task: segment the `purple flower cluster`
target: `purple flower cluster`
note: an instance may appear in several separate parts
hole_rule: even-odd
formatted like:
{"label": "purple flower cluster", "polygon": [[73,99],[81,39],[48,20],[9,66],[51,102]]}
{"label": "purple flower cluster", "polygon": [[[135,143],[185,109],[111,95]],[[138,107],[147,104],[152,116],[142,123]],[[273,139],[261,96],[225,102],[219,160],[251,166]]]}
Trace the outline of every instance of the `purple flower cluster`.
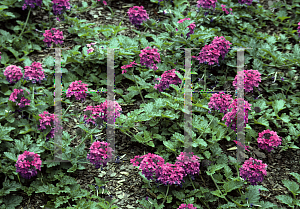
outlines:
{"label": "purple flower cluster", "polygon": [[86,95],[87,95],[86,91],[88,90],[87,85],[88,87],[88,84],[84,84],[80,79],[79,81],[75,81],[70,84],[68,89],[66,93],[67,98],[68,97],[71,97],[73,95],[75,96],[76,100],[78,100],[82,99],[82,101],[85,100]]}
{"label": "purple flower cluster", "polygon": [[[199,174],[199,170],[200,164],[198,161],[199,158],[196,156],[189,157],[184,155],[186,153],[181,153],[177,158],[178,160],[173,164],[168,163],[164,164],[164,160],[161,156],[151,153],[146,154],[148,155],[140,156],[136,156],[129,161],[135,166],[140,166],[139,169],[141,169],[143,174],[148,180],[152,180],[155,175],[156,179],[156,183],[161,183],[167,185],[176,184],[181,185],[183,178],[188,174],[192,175],[195,174]],[[189,153],[192,154],[194,153]]]}
{"label": "purple flower cluster", "polygon": [[194,204],[187,204],[189,205],[185,204],[181,204],[178,209],[198,209],[192,205]]}
{"label": "purple flower cluster", "polygon": [[37,82],[41,83],[42,80],[46,80],[44,73],[44,71],[42,67],[42,64],[38,62],[34,62],[30,65],[32,66],[25,66],[24,71],[25,71],[24,76],[25,79],[28,80],[32,80],[32,83],[36,83]]}
{"label": "purple flower cluster", "polygon": [[208,63],[208,65],[218,64],[219,62],[219,60],[218,60],[221,55],[224,60],[226,54],[228,53],[228,49],[231,47],[228,45],[233,44],[228,41],[222,36],[220,37],[216,36],[212,42],[211,44],[207,45],[204,46],[200,52],[198,57],[192,56],[192,58],[199,60],[199,64],[202,63]]}
{"label": "purple flower cluster", "polygon": [[214,10],[215,9],[217,1],[218,0],[198,0],[197,2],[197,6],[199,9],[201,5],[202,8],[209,9],[211,6]]}
{"label": "purple flower cluster", "polygon": [[39,155],[32,152],[24,151],[24,153],[18,156],[18,159],[15,165],[16,167],[16,172],[20,174],[22,178],[29,179],[37,175],[37,170],[40,170],[41,172],[41,166],[42,162]]}
{"label": "purple flower cluster", "polygon": [[[54,28],[50,29],[52,30],[45,30],[45,33],[42,35],[45,37],[43,41],[47,44],[47,47],[50,47],[53,41],[56,44],[62,44],[63,42],[64,37],[63,36],[63,32],[58,30]],[[53,35],[52,33],[53,31]]]}
{"label": "purple flower cluster", "polygon": [[[244,70],[244,84],[245,84],[244,88],[246,92],[253,92],[253,88],[254,86],[257,87],[259,86],[259,83],[257,82],[261,82],[261,74],[257,71],[259,70],[254,70],[250,69],[252,70]],[[238,77],[243,78],[243,72],[241,71],[240,70],[236,76],[235,75],[235,80],[233,82],[233,87],[234,85],[236,90],[237,88],[237,81]],[[241,80],[243,80],[242,78]]]}
{"label": "purple flower cluster", "polygon": [[[104,0],[103,1],[102,3],[106,6],[107,4],[108,3]],[[100,0],[99,0],[97,1],[102,1]]]}
{"label": "purple flower cluster", "polygon": [[267,168],[267,165],[262,163],[262,161],[261,160],[253,159],[251,156],[249,159],[244,162],[243,166],[239,169],[240,171],[240,175],[245,181],[248,177],[248,179],[252,186],[253,185],[257,185],[258,180],[259,181],[262,182],[263,180],[263,175],[267,175],[266,169],[264,168]]}
{"label": "purple flower cluster", "polygon": [[[155,85],[154,88],[159,90],[161,92],[166,89],[169,88],[169,85],[172,84],[176,85],[181,83],[182,82],[180,78],[175,74],[175,69],[170,70],[166,71],[161,75],[161,78],[157,78],[157,80],[160,80],[160,83]],[[178,72],[177,70],[176,72]]]}
{"label": "purple flower cluster", "polygon": [[41,7],[42,3],[42,0],[25,0],[25,4],[22,6],[22,10],[24,10],[28,7],[26,6],[30,6],[31,8],[35,8],[34,2],[36,5],[37,6]]}
{"label": "purple flower cluster", "polygon": [[17,83],[23,76],[23,74],[21,70],[22,69],[15,65],[11,65],[7,67],[6,68],[4,72],[4,76],[6,76],[6,80],[11,84]]}
{"label": "purple flower cluster", "polygon": [[[225,11],[225,12],[228,16],[229,12],[227,11],[226,7],[227,6],[222,4],[221,6],[223,11]],[[232,8],[228,9],[231,11],[232,11]],[[233,14],[232,12],[229,13]]]}
{"label": "purple flower cluster", "polygon": [[210,102],[208,104],[209,108],[214,108],[212,109],[218,110],[222,113],[226,114],[228,111],[229,107],[233,100],[231,95],[226,94],[223,92],[212,94],[212,96],[210,98]]}
{"label": "purple flower cluster", "polygon": [[237,108],[238,108],[237,104],[239,103],[238,100],[243,102],[244,106],[245,115],[244,119],[245,121],[244,125],[246,128],[246,123],[248,123],[248,110],[251,110],[251,104],[248,103],[248,102],[241,98],[236,98],[238,99],[233,100],[232,104],[228,107],[229,109],[234,108],[230,111],[232,112],[227,112],[222,119],[222,120],[226,119],[226,123],[225,123],[229,128],[230,124],[232,125],[231,128],[232,130],[236,130],[236,125],[237,117],[236,119],[237,112]]}
{"label": "purple flower cluster", "polygon": [[62,10],[64,9],[68,9],[72,8],[70,6],[69,0],[52,0],[53,6],[53,14],[55,15],[62,14]]}
{"label": "purple flower cluster", "polygon": [[[194,22],[192,23],[188,26],[187,26],[190,30],[189,34],[188,32],[187,34],[187,38],[190,37],[190,34],[194,34],[194,28],[197,26],[193,23],[196,23]],[[185,21],[186,20],[190,20],[190,18],[184,18],[186,19],[182,19],[177,22],[177,23],[181,23]],[[176,30],[177,31],[178,31],[177,27]],[[181,36],[183,36],[182,34]]]}
{"label": "purple flower cluster", "polygon": [[[53,114],[48,113],[50,112],[45,111],[41,114],[38,115],[42,118],[40,119],[39,120],[40,124],[38,130],[41,130],[46,129],[46,125],[50,126],[51,127],[55,126],[54,125],[54,121],[58,121],[58,119],[57,115]],[[49,141],[49,138],[54,138],[54,134],[55,128],[52,128],[50,132],[50,133],[47,134],[46,138],[46,142]]]}
{"label": "purple flower cluster", "polygon": [[252,4],[253,0],[238,0],[238,3],[243,4],[248,4],[250,6]]}
{"label": "purple flower cluster", "polygon": [[[158,53],[156,48],[151,49],[151,47],[147,47],[144,49],[140,51],[142,52],[138,55],[141,57],[140,60],[141,65],[146,65],[146,67],[153,69],[156,71],[158,69],[156,65],[155,63],[154,65],[154,61],[155,59],[158,63],[161,62],[160,58],[160,54]],[[153,63],[153,67],[152,65]]]}
{"label": "purple flower cluster", "polygon": [[126,13],[130,16],[129,17],[130,22],[138,28],[139,28],[139,24],[140,26],[144,20],[149,19],[149,17],[146,11],[143,6],[134,6],[128,9],[130,10]]}
{"label": "purple flower cluster", "polygon": [[26,106],[29,106],[30,104],[30,100],[25,98],[26,97],[22,97],[22,95],[24,95],[23,89],[14,89],[14,90],[11,94],[9,98],[10,101],[15,102],[16,102],[16,105],[19,105],[20,108],[22,108]]}
{"label": "purple flower cluster", "polygon": [[90,149],[90,153],[87,155],[87,159],[93,164],[94,164],[96,169],[100,168],[103,164],[104,168],[106,166],[108,161],[112,158],[112,153],[114,150],[108,146],[111,144],[104,142],[95,141],[91,146],[89,149]]}
{"label": "purple flower cluster", "polygon": [[133,67],[133,65],[138,65],[137,62],[136,64],[134,60],[133,62],[132,62],[128,65],[121,66],[121,69],[123,69],[122,72],[122,74],[126,73],[128,71],[126,69],[130,67]]}
{"label": "purple flower cluster", "polygon": [[108,117],[109,118],[113,118],[114,116],[114,119],[120,116],[120,111],[121,113],[122,109],[118,103],[119,102],[113,101],[108,102],[110,101],[104,100],[106,101],[101,104],[96,106],[86,106],[88,107],[84,110],[85,112],[89,111],[93,114],[91,114],[92,118],[87,119],[88,115],[84,115],[85,124],[86,123],[92,122],[95,126],[96,122],[96,119],[100,117],[103,121],[107,122]]}
{"label": "purple flower cluster", "polygon": [[280,138],[277,134],[277,133],[268,129],[260,133],[259,132],[259,136],[257,140],[258,144],[258,147],[262,149],[266,149],[269,153],[272,149],[273,150],[272,146],[278,147],[281,143],[281,139]]}

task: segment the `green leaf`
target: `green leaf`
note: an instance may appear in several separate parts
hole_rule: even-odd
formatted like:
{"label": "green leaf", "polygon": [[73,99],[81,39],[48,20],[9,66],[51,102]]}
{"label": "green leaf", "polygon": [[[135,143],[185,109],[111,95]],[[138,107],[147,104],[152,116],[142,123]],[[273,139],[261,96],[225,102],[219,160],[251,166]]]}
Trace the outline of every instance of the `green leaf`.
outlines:
{"label": "green leaf", "polygon": [[290,206],[293,206],[293,198],[287,195],[277,195],[279,196],[275,196],[279,201]]}
{"label": "green leaf", "polygon": [[283,182],[284,186],[288,188],[290,192],[291,191],[295,196],[299,191],[299,186],[296,182],[284,179],[282,179],[282,184]]}
{"label": "green leaf", "polygon": [[261,117],[257,120],[254,119],[254,124],[258,124],[263,125],[267,127],[269,127],[269,123],[267,119],[263,117]]}
{"label": "green leaf", "polygon": [[14,161],[15,162],[17,162],[17,158],[18,159],[14,153],[6,152],[4,152],[4,155],[8,158]]}
{"label": "green leaf", "polygon": [[9,195],[5,197],[4,200],[5,208],[8,209],[13,209],[17,207],[19,205],[20,205],[23,199],[23,197],[22,196],[14,195]]}
{"label": "green leaf", "polygon": [[226,193],[231,192],[233,190],[240,188],[242,188],[244,184],[244,182],[240,181],[234,181],[232,180],[227,182],[223,185],[223,189],[224,188]]}
{"label": "green leaf", "polygon": [[283,113],[280,118],[283,122],[288,123],[290,122],[289,116],[285,113]]}
{"label": "green leaf", "polygon": [[277,115],[279,111],[283,110],[284,108],[284,106],[286,102],[283,100],[277,100],[273,102],[272,105],[273,108],[276,114]]}
{"label": "green leaf", "polygon": [[9,132],[13,131],[11,130],[15,130],[15,128],[13,127],[7,127],[1,126],[1,123],[0,126],[0,140],[9,141],[13,141],[13,139],[9,136]]}

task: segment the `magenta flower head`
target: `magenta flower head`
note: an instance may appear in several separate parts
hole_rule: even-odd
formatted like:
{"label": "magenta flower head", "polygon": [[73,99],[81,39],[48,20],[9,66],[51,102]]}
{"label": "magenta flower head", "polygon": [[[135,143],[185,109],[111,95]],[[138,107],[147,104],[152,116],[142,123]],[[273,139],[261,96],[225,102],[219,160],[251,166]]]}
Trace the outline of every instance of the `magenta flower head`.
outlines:
{"label": "magenta flower head", "polygon": [[192,205],[194,204],[187,204],[189,205],[185,204],[181,204],[178,209],[198,209]]}
{"label": "magenta flower head", "polygon": [[37,175],[37,170],[40,170],[41,172],[41,166],[42,162],[39,155],[32,152],[24,151],[24,153],[18,156],[18,159],[15,165],[16,167],[16,172],[20,174],[22,178],[29,179]]}
{"label": "magenta flower head", "polygon": [[63,9],[68,9],[72,8],[70,6],[69,0],[52,0],[53,6],[53,14],[55,15],[62,14],[63,10],[62,12]]}
{"label": "magenta flower head", "polygon": [[187,156],[185,152],[181,152],[181,154],[177,157],[177,161],[175,163],[184,169],[184,176],[188,175],[186,174],[195,175],[195,174],[199,175],[199,166],[200,168],[199,157],[197,156],[192,154],[194,153],[192,152],[188,154],[192,155],[194,156]]}
{"label": "magenta flower head", "polygon": [[246,4],[250,6],[252,4],[253,0],[238,0],[238,3],[242,4]]}
{"label": "magenta flower head", "polygon": [[129,17],[130,22],[138,28],[139,28],[139,24],[140,26],[144,20],[149,19],[149,17],[146,11],[143,6],[134,6],[128,9],[130,10],[126,13],[130,16]]}
{"label": "magenta flower head", "polygon": [[210,98],[210,102],[208,104],[209,108],[214,108],[212,109],[218,110],[222,113],[226,114],[228,111],[229,107],[233,100],[231,95],[226,94],[223,92],[212,94],[212,96]]}
{"label": "magenta flower head", "polygon": [[90,149],[90,153],[87,155],[87,159],[93,164],[94,164],[96,169],[100,168],[101,166],[105,167],[110,159],[112,159],[112,152],[114,151],[110,146],[109,148],[110,143],[104,142],[95,141],[91,146],[89,149]]}
{"label": "magenta flower head", "polygon": [[250,160],[246,160],[243,165],[239,170],[240,170],[240,175],[245,181],[248,177],[248,179],[252,186],[253,185],[257,185],[257,182],[262,182],[263,180],[263,175],[267,176],[266,167],[267,169],[267,164],[263,164],[261,160],[253,159],[252,157],[248,159]]}
{"label": "magenta flower head", "polygon": [[68,97],[71,97],[73,95],[75,96],[76,100],[80,100],[81,99],[82,101],[85,100],[87,93],[85,92],[89,89],[87,88],[88,84],[84,84],[80,79],[79,81],[75,81],[70,84],[68,89],[66,93],[67,98]]}
{"label": "magenta flower head", "polygon": [[30,65],[32,66],[25,66],[24,71],[25,71],[24,78],[27,80],[31,80],[33,84],[34,83],[38,82],[41,83],[41,81],[46,79],[44,73],[44,71],[42,67],[42,64],[38,62],[34,62]]}
{"label": "magenta flower head", "polygon": [[[175,74],[175,69],[173,69],[171,70],[166,71],[162,74],[161,79],[159,78],[156,79],[161,81],[160,82],[160,83],[155,85],[154,88],[159,90],[161,92],[166,89],[169,88],[169,85],[172,84],[176,85],[181,83],[182,82],[180,78]],[[176,71],[176,72],[180,73],[177,71]]]}
{"label": "magenta flower head", "polygon": [[16,105],[19,105],[20,108],[22,108],[26,106],[29,106],[30,104],[30,100],[29,100],[24,97],[22,97],[24,94],[23,89],[14,89],[14,90],[11,94],[9,98],[10,101],[15,102],[16,102]]}
{"label": "magenta flower head", "polygon": [[[259,86],[259,83],[257,82],[261,82],[261,74],[257,71],[259,70],[254,70],[250,69],[252,70],[244,70],[244,84],[245,84],[244,88],[246,92],[253,92],[253,88],[254,86],[257,87]],[[233,82],[233,87],[234,85],[236,90],[237,88],[237,80],[239,76],[240,80],[243,80],[242,76],[243,72],[241,71],[240,70],[236,76],[235,75],[235,80]]]}
{"label": "magenta flower head", "polygon": [[20,67],[19,67],[15,65],[11,65],[7,67],[6,68],[4,72],[4,76],[6,76],[6,80],[11,84],[17,83],[23,76],[23,74]]}
{"label": "magenta flower head", "polygon": [[[196,26],[194,23],[196,22],[194,22],[192,23],[188,26],[187,26],[190,30],[189,34],[188,32],[187,34],[187,38],[190,37],[190,34],[194,34],[194,30]],[[186,19],[182,19],[177,22],[177,23],[181,23],[186,20],[190,20],[190,18],[184,18]],[[178,31],[177,27],[176,30],[177,31]],[[183,36],[182,34],[181,36]]]}
{"label": "magenta flower head", "polygon": [[[103,0],[102,4],[103,3],[106,7],[107,3],[107,2]],[[97,0],[100,1],[102,0]]]}
{"label": "magenta flower head", "polygon": [[257,140],[258,144],[258,147],[262,149],[266,149],[269,152],[274,149],[272,147],[274,146],[277,147],[281,144],[281,139],[277,134],[277,133],[268,129],[260,133],[259,132],[259,136]]}
{"label": "magenta flower head", "polygon": [[216,36],[215,38],[214,36],[214,39],[211,44],[216,46],[216,47],[220,53],[220,56],[221,54],[223,61],[225,57],[228,52],[231,43],[228,41],[222,36],[220,37]]}
{"label": "magenta flower head", "polygon": [[41,130],[46,129],[46,125],[50,126],[52,128],[50,132],[50,133],[47,134],[46,138],[46,142],[49,141],[49,138],[54,138],[54,132],[55,130],[54,125],[55,127],[54,122],[58,122],[58,118],[57,115],[53,114],[48,113],[50,112],[45,111],[41,114],[38,115],[42,118],[40,119],[39,120],[40,124],[38,130]]}
{"label": "magenta flower head", "polygon": [[62,44],[63,42],[64,37],[63,36],[63,32],[58,30],[54,28],[50,29],[52,30],[45,30],[45,33],[42,35],[45,37],[43,41],[47,44],[47,47],[50,47],[53,41],[56,44]]}
{"label": "magenta flower head", "polygon": [[30,6],[31,8],[35,8],[34,2],[36,5],[37,6],[41,7],[42,3],[42,0],[25,0],[25,4],[22,6],[22,10],[24,10],[28,7],[26,6]]}
{"label": "magenta flower head", "polygon": [[177,164],[173,164],[168,163],[164,164],[163,164],[159,170],[158,168],[156,174],[157,182],[167,185],[178,184],[178,185],[182,184],[183,177],[185,176],[185,171],[182,167]]}
{"label": "magenta flower head", "polygon": [[237,126],[236,127],[237,117],[236,119],[237,113],[237,108],[238,108],[237,104],[239,104],[238,100],[242,102],[242,104],[244,104],[243,108],[245,113],[244,121],[245,120],[244,126],[246,127],[246,123],[248,123],[248,110],[251,110],[251,104],[248,103],[248,102],[241,98],[237,98],[236,100],[235,98],[228,108],[230,109],[232,108],[231,112],[227,112],[222,119],[222,120],[226,119],[226,123],[225,123],[229,128],[230,124],[232,125],[231,128],[232,130],[236,130]]}
{"label": "magenta flower head", "polygon": [[208,9],[212,8],[211,7],[215,10],[216,5],[217,1],[218,0],[198,0],[197,2],[197,6],[199,9],[201,5],[202,8]]}
{"label": "magenta flower head", "polygon": [[134,166],[140,166],[139,169],[142,170],[142,173],[148,180],[153,179],[154,172],[158,174],[158,172],[157,170],[161,168],[161,167],[164,163],[164,159],[160,156],[155,154],[149,153],[146,155],[144,155],[140,157],[139,155],[134,157],[133,159],[130,159],[130,161],[133,165]]}
{"label": "magenta flower head", "polygon": [[[154,60],[158,62],[158,63],[161,62],[160,58],[160,54],[158,53],[156,48],[151,49],[151,47],[146,47],[145,49],[141,50],[141,53],[139,54],[140,58],[140,61],[141,65],[146,65],[146,67],[153,69],[156,71],[158,69],[156,65],[155,63],[154,65]],[[152,65],[153,63],[153,67]]]}
{"label": "magenta flower head", "polygon": [[208,63],[208,65],[218,64],[218,59],[220,56],[220,52],[217,48],[217,46],[213,44],[208,44],[210,45],[205,45],[201,50],[198,57],[192,56],[192,58],[199,60],[199,64],[202,63]]}
{"label": "magenta flower head", "polygon": [[121,66],[121,69],[124,69],[122,70],[122,74],[123,74],[127,72],[127,70],[124,70],[130,67],[133,67],[133,63],[134,65],[138,65],[137,62],[136,64],[134,60],[133,62],[132,62],[128,65]]}

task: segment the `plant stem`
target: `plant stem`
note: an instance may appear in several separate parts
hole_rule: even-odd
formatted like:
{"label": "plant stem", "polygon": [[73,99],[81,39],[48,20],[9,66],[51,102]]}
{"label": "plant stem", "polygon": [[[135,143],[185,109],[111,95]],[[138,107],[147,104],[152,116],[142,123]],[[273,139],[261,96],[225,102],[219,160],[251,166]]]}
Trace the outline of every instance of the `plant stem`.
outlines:
{"label": "plant stem", "polygon": [[213,118],[213,119],[212,119],[205,129],[203,131],[199,137],[198,136],[197,140],[201,137],[204,132],[208,127],[209,126],[215,117],[215,114]]}
{"label": "plant stem", "polygon": [[[210,209],[208,205],[207,205],[205,201],[203,201],[200,197],[199,200],[209,209]],[[196,189],[194,185],[192,180],[191,179],[190,175],[188,175],[189,177],[190,182],[191,182],[194,189],[195,191]],[[202,178],[202,176],[200,177]],[[202,180],[203,180],[204,179],[202,179]]]}
{"label": "plant stem", "polygon": [[71,106],[70,104],[67,109],[62,116],[63,118],[64,116],[68,110]]}
{"label": "plant stem", "polygon": [[167,190],[167,191],[162,204],[163,205],[167,196],[169,190],[169,186],[170,186],[168,183]]}
{"label": "plant stem", "polygon": [[30,15],[31,9],[31,7],[29,10],[25,24],[21,32],[21,33],[18,38],[19,39],[23,33],[28,21]]}
{"label": "plant stem", "polygon": [[[83,140],[78,146],[79,147],[86,139],[89,135],[88,133]],[[95,126],[95,127],[91,132],[91,136],[94,132],[94,130],[99,126]]]}

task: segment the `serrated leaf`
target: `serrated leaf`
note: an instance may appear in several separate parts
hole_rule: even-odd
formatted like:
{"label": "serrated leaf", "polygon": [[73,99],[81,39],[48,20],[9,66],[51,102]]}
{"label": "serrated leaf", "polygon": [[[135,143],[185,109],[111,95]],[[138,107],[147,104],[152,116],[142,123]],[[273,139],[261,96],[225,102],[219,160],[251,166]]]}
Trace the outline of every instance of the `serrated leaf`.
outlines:
{"label": "serrated leaf", "polygon": [[276,114],[278,114],[279,111],[283,110],[286,102],[283,100],[277,100],[273,102],[272,105],[273,108]]}
{"label": "serrated leaf", "polygon": [[290,206],[294,205],[293,204],[293,198],[287,195],[277,195],[279,196],[275,196],[279,201]]}
{"label": "serrated leaf", "polygon": [[240,181],[231,181],[233,180],[226,182],[223,186],[223,187],[227,193],[232,191],[233,190],[240,188],[242,188],[244,184],[244,182]]}
{"label": "serrated leaf", "polygon": [[293,194],[297,194],[299,190],[299,185],[295,182],[289,180],[283,179],[282,182],[284,185],[284,186],[288,188],[290,192],[291,191]]}

